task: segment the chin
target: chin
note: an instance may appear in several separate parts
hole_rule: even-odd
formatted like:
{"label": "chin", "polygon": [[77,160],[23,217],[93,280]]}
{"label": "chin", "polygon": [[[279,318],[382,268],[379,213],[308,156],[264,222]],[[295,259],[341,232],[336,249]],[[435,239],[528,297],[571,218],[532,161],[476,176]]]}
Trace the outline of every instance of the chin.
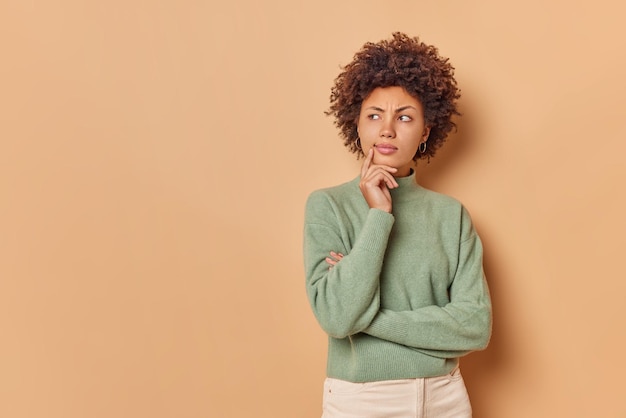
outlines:
{"label": "chin", "polygon": [[374,156],[373,163],[378,164],[385,165],[399,169],[402,167],[410,166],[413,162],[413,160],[407,161],[406,160],[393,155],[379,155]]}

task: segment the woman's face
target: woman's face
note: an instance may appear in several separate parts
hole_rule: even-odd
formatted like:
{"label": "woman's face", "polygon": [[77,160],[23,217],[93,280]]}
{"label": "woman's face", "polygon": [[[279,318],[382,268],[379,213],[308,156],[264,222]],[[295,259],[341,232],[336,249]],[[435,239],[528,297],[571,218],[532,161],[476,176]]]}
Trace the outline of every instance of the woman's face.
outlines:
{"label": "woman's face", "polygon": [[373,164],[386,165],[397,168],[396,177],[408,176],[414,163],[413,159],[421,142],[426,141],[430,131],[430,127],[425,126],[423,108],[420,102],[406,91],[403,87],[394,86],[375,88],[362,103],[357,128],[363,153],[366,155],[373,146],[374,150]]}

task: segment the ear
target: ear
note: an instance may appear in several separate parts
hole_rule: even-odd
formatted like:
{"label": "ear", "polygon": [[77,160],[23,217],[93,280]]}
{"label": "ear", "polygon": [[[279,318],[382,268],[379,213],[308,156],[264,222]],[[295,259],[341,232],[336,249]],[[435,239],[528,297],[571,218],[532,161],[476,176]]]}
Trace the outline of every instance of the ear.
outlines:
{"label": "ear", "polygon": [[426,126],[423,133],[422,138],[424,142],[427,141],[431,130],[431,128],[430,126]]}

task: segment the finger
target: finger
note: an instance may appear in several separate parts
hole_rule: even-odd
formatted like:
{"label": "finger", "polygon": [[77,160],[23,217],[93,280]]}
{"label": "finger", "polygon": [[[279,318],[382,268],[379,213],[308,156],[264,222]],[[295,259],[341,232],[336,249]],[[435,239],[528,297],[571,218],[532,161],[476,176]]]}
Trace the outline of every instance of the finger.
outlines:
{"label": "finger", "polygon": [[365,177],[367,174],[368,170],[370,167],[373,156],[373,150],[371,147],[363,163],[361,171],[361,177]]}
{"label": "finger", "polygon": [[372,164],[369,166],[369,170],[372,171],[380,168],[388,172],[393,174],[393,173],[397,172],[398,169],[397,168],[385,165]]}
{"label": "finger", "polygon": [[333,259],[330,257],[326,257],[325,259],[326,263],[332,266],[336,265],[338,262],[337,260]]}
{"label": "finger", "polygon": [[383,168],[388,171],[391,172],[396,172],[398,169],[395,167],[390,166],[382,164],[371,164],[370,167],[378,167]]}
{"label": "finger", "polygon": [[367,174],[365,178],[365,183],[373,186],[379,186],[383,183],[387,185],[387,187],[392,188],[398,187],[398,184],[393,175],[386,170],[380,167],[376,167]]}
{"label": "finger", "polygon": [[383,188],[382,191],[385,197],[390,201],[392,200],[392,197],[389,188]]}
{"label": "finger", "polygon": [[384,174],[387,186],[387,187],[391,189],[399,187],[399,186],[394,176],[387,172],[382,173]]}
{"label": "finger", "polygon": [[379,171],[379,172],[384,182],[388,188],[394,188],[398,187],[398,184],[392,174],[387,171],[383,170]]}
{"label": "finger", "polygon": [[341,253],[339,253],[332,251],[331,250],[330,254],[332,258],[338,261],[339,261],[345,256]]}

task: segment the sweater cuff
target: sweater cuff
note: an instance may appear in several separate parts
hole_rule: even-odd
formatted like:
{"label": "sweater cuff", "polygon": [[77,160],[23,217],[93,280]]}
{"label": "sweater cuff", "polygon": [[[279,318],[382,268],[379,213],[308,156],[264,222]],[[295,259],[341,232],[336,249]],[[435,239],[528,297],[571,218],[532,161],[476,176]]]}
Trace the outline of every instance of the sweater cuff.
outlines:
{"label": "sweater cuff", "polygon": [[370,209],[368,212],[367,217],[360,235],[358,242],[362,249],[383,256],[386,250],[388,239],[395,220],[393,215],[385,211],[378,209]]}

